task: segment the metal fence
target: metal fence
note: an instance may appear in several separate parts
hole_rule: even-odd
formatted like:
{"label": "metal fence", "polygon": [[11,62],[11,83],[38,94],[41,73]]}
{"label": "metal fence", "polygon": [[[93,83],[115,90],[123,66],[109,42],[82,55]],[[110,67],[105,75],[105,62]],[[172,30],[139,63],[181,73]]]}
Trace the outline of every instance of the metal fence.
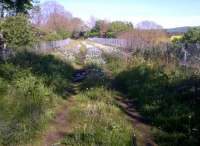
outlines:
{"label": "metal fence", "polygon": [[179,61],[179,64],[183,66],[192,67],[196,67],[200,68],[200,44],[188,44],[180,43],[176,44],[168,43],[164,43],[157,45],[152,46],[148,44],[144,44],[143,42],[131,41],[131,42],[127,40],[123,39],[100,38],[89,38],[89,40],[103,45],[107,45],[115,47],[119,47],[119,49],[123,50],[124,54],[126,54],[122,56],[126,56],[127,53],[130,58],[131,55],[129,54],[132,54],[136,52],[140,52],[143,55],[148,57],[146,58],[150,58],[152,57],[156,58],[160,55],[164,56],[164,57],[170,64],[170,59]]}
{"label": "metal fence", "polygon": [[[70,39],[67,39],[63,40],[55,41],[43,42],[39,43],[28,49],[28,50],[33,51],[36,53],[49,53],[56,50],[57,49],[63,48],[64,47],[68,45],[71,41]],[[3,59],[4,60],[8,58],[8,57],[13,55],[15,53],[11,50],[13,49],[6,48],[2,48],[1,50],[0,48],[0,59]]]}
{"label": "metal fence", "polygon": [[66,40],[52,41],[46,42],[42,42],[38,44],[36,44],[33,48],[34,51],[41,53],[46,53],[54,51],[59,48],[61,48],[67,46],[70,42],[72,40],[68,39],[64,39]]}
{"label": "metal fence", "polygon": [[128,42],[124,39],[120,39],[106,38],[89,38],[90,41],[95,41],[93,42],[99,43],[105,45],[107,45],[117,47],[127,47]]}

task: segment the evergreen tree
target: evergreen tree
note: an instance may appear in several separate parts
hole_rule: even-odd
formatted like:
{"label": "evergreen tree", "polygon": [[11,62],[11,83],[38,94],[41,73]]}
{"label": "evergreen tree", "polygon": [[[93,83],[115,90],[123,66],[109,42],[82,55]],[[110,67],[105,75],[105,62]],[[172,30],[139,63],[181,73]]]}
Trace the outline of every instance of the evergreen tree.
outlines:
{"label": "evergreen tree", "polygon": [[5,11],[7,11],[13,7],[14,3],[12,0],[1,0],[0,3],[0,16],[1,18],[4,17]]}
{"label": "evergreen tree", "polygon": [[28,13],[28,9],[29,11],[33,6],[33,0],[15,0],[14,5],[14,7],[16,11],[16,13],[23,13],[27,14]]}

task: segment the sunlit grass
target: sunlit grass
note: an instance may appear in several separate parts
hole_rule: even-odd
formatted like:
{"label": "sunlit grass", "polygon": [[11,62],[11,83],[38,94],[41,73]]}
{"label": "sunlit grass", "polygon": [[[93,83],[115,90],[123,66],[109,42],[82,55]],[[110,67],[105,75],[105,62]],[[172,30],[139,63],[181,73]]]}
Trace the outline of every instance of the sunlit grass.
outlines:
{"label": "sunlit grass", "polygon": [[110,91],[103,88],[95,88],[88,91],[82,92],[76,96],[76,105],[70,111],[70,120],[73,128],[72,132],[67,135],[61,142],[62,144],[70,146],[78,146],[76,145],[83,146],[93,145],[116,146],[131,146],[132,141],[133,130],[131,124],[127,120],[125,116],[118,107],[115,106],[113,99],[114,94]]}

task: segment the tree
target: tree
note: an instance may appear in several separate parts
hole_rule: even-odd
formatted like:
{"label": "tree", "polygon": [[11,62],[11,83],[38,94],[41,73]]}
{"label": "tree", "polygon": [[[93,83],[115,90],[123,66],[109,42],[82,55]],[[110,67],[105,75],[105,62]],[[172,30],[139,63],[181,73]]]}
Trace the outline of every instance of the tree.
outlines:
{"label": "tree", "polygon": [[95,25],[91,30],[89,33],[89,36],[94,37],[92,36],[105,37],[109,38],[116,37],[118,33],[129,31],[133,30],[133,24],[129,22],[117,21],[112,22],[112,23],[105,20],[98,20]]}
{"label": "tree", "polygon": [[1,17],[4,17],[5,13],[7,13],[7,15],[18,15],[16,14],[21,13],[28,14],[28,12],[33,6],[33,2],[34,4],[35,0],[1,0],[0,5],[1,3],[0,7],[0,11]]}
{"label": "tree", "polygon": [[42,22],[42,13],[39,1],[37,2],[35,2],[35,4],[31,10],[30,13],[31,23],[36,27],[40,27]]}
{"label": "tree", "polygon": [[132,23],[130,22],[116,21],[115,21],[111,23],[111,26],[109,32],[113,35],[111,36],[116,37],[118,33],[125,32],[133,30],[133,28],[134,28]]}
{"label": "tree", "polygon": [[162,26],[152,21],[146,21],[148,20],[144,21],[143,21],[137,24],[137,28],[140,29],[146,30],[157,29],[162,29]]}
{"label": "tree", "polygon": [[110,27],[110,23],[108,21],[104,20],[98,20],[97,22],[96,20],[95,26],[91,29],[90,34],[90,35],[94,36],[93,35],[95,36],[96,35],[100,37],[106,37],[106,33],[107,33]]}
{"label": "tree", "polygon": [[89,27],[92,28],[95,26],[96,22],[96,18],[93,16],[91,16],[89,21],[88,24]]}
{"label": "tree", "polygon": [[12,8],[14,4],[15,3],[11,0],[1,0],[0,5],[0,15],[1,19],[3,16],[4,18],[5,12],[6,11]]}
{"label": "tree", "polygon": [[16,11],[16,14],[21,13],[23,13],[28,14],[28,10],[30,10],[33,6],[33,2],[32,4],[33,0],[15,0],[14,5],[15,6],[13,6]]}
{"label": "tree", "polygon": [[36,40],[35,35],[32,29],[32,27],[29,23],[28,18],[24,15],[20,14],[20,15],[9,17],[8,17],[4,20],[2,24],[2,28],[1,30],[5,38],[7,46],[10,48],[15,49],[23,49],[32,45],[35,41]]}
{"label": "tree", "polygon": [[84,22],[79,18],[75,17],[76,18],[71,19],[70,26],[71,24],[71,31],[70,29],[71,32],[76,31],[81,31],[83,26],[84,26]]}
{"label": "tree", "polygon": [[73,18],[72,14],[70,12],[66,11],[64,7],[57,2],[55,1],[48,1],[44,3],[33,7],[33,8],[30,13],[31,19],[32,24],[37,28],[43,32],[43,34],[47,34],[44,37],[45,40],[51,40],[64,39],[70,36],[74,32],[81,32],[84,27],[84,22],[79,18]]}
{"label": "tree", "polygon": [[40,10],[42,17],[42,22],[40,22],[44,25],[45,25],[50,17],[52,17],[52,14],[56,14],[56,15],[58,14],[64,16],[68,19],[72,19],[72,14],[70,12],[66,11],[64,7],[57,2],[55,1],[46,1],[46,2],[40,5]]}

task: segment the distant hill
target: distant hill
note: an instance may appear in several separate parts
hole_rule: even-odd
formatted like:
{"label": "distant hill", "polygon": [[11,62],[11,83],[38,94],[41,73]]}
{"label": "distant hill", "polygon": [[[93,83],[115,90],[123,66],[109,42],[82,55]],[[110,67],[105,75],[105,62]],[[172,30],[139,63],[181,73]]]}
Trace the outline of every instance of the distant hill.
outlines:
{"label": "distant hill", "polygon": [[167,32],[171,34],[182,34],[187,32],[190,28],[195,28],[193,27],[186,26],[184,27],[178,27],[174,28],[166,29]]}

